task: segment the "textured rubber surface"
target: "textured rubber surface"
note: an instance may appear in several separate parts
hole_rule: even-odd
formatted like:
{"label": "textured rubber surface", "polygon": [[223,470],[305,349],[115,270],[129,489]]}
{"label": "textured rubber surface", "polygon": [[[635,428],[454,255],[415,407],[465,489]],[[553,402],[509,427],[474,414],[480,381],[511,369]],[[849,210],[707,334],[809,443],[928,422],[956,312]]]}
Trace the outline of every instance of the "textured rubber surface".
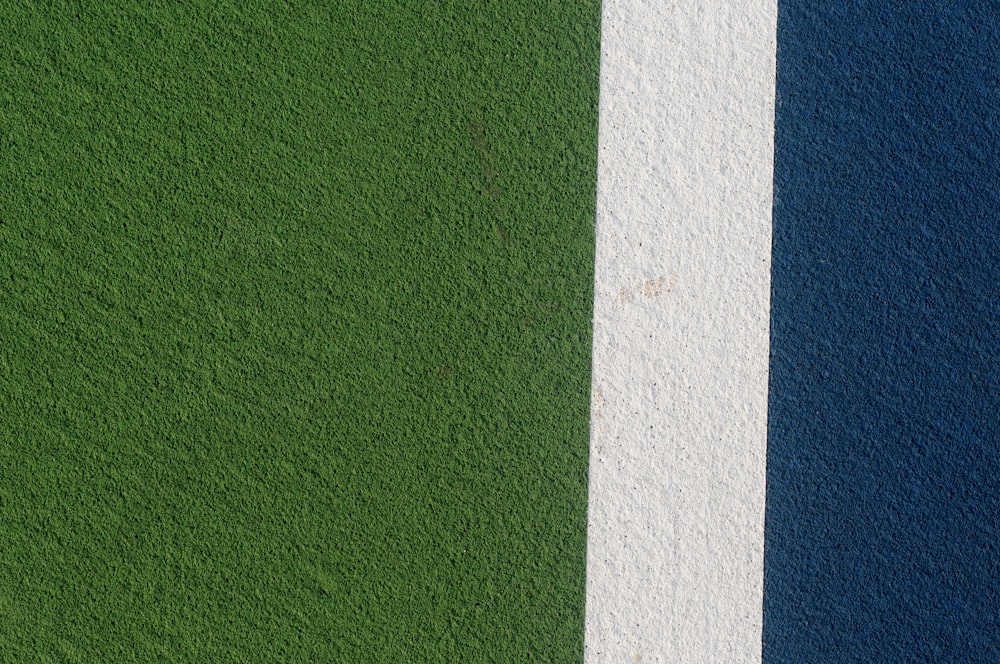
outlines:
{"label": "textured rubber surface", "polygon": [[256,2],[0,2],[0,662],[579,662],[582,654],[600,3],[527,0],[516,3],[410,1]]}
{"label": "textured rubber surface", "polygon": [[974,0],[961,3],[779,0],[770,383],[765,569],[764,660],[768,662],[1000,662],[1000,211],[1000,13],[997,3]]}
{"label": "textured rubber surface", "polygon": [[586,662],[751,663],[760,661],[768,347],[768,317],[776,0],[679,0],[606,0],[603,7],[589,515],[588,520]]}

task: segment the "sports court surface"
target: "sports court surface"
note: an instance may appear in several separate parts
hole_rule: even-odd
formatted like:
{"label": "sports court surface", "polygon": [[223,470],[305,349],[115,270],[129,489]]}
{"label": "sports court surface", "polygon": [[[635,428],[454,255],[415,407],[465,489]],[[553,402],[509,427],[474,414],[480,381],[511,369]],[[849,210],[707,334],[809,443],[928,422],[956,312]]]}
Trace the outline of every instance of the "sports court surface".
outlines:
{"label": "sports court surface", "polygon": [[0,13],[0,662],[1000,662],[1000,12],[994,3],[767,0],[588,0],[103,3],[2,1]]}

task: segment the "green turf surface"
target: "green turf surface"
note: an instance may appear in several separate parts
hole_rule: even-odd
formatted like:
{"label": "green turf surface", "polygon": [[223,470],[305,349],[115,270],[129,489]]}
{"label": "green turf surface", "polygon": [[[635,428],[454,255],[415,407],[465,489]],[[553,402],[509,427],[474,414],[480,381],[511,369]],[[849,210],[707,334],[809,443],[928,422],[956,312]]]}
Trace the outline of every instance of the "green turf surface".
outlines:
{"label": "green turf surface", "polygon": [[597,0],[337,2],[2,2],[0,12],[0,662],[574,662],[582,657],[586,488],[600,4]]}

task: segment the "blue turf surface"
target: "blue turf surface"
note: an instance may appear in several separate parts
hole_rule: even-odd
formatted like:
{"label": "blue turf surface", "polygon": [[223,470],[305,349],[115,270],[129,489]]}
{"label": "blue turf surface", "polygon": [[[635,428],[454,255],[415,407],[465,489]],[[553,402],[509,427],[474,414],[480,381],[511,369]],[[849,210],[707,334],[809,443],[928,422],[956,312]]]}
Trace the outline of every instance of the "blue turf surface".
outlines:
{"label": "blue turf surface", "polygon": [[952,2],[779,0],[774,225],[764,619],[764,662],[1000,662],[1000,148],[1000,2]]}

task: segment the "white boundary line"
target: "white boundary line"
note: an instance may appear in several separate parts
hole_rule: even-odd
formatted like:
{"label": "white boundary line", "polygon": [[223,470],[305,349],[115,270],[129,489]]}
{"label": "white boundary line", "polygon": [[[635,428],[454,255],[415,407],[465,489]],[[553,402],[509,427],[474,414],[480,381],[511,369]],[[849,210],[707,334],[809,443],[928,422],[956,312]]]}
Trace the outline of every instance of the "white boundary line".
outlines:
{"label": "white boundary line", "polygon": [[604,0],[602,23],[597,228],[587,568],[586,662],[761,662],[764,508],[776,27],[776,0]]}

